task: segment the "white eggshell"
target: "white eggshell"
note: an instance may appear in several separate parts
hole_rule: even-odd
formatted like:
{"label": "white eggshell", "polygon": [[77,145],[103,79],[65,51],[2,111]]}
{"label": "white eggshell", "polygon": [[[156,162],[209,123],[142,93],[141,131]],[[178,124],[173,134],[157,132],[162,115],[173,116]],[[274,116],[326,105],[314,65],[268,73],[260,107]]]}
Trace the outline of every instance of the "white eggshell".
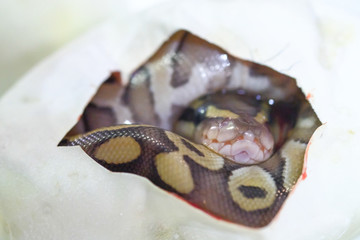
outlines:
{"label": "white eggshell", "polygon": [[[360,129],[358,122],[358,89],[359,68],[356,63],[360,54],[359,33],[359,19],[346,17],[336,10],[336,15],[327,14],[332,11],[316,11],[323,8],[298,2],[290,2],[226,1],[184,1],[177,4],[167,3],[134,16],[121,23],[114,21],[103,24],[42,62],[15,85],[0,101],[0,239],[178,239],[354,239],[360,235],[360,160],[358,148]],[[103,80],[114,70],[121,70],[124,80],[140,64],[172,33],[179,28],[184,28],[217,44],[237,56],[259,62],[296,78],[324,124],[313,136],[307,158],[307,178],[301,181],[286,202],[275,220],[267,227],[260,229],[250,229],[217,220],[159,189],[140,177],[128,174],[110,172],[91,159],[78,147],[61,148],[56,145],[76,121],[89,100]],[[339,44],[337,38],[343,35],[348,37]]]}

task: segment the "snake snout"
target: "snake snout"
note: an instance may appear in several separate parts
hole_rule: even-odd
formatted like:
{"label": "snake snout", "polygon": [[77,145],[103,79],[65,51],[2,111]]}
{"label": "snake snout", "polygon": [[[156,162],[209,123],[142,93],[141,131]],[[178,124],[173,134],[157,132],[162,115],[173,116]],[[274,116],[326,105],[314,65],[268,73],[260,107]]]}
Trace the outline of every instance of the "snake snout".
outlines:
{"label": "snake snout", "polygon": [[274,145],[274,140],[272,135],[266,126],[248,118],[230,119],[221,119],[223,120],[213,119],[203,124],[206,126],[202,126],[202,135],[198,137],[197,141],[203,144],[222,155],[238,163],[245,164],[247,165],[260,163],[268,159],[272,153]]}

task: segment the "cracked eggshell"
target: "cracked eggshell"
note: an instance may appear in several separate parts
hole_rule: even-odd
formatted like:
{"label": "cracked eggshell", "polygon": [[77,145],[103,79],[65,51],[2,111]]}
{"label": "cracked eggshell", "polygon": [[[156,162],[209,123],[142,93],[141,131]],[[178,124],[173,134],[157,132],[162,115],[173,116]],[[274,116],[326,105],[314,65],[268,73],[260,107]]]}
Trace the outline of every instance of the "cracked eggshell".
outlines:
{"label": "cracked eggshell", "polygon": [[[203,1],[191,2],[185,1],[176,5],[177,13],[167,11],[175,6],[171,3],[163,4],[128,19],[127,23],[105,23],[42,62],[17,83],[0,101],[0,239],[225,239],[354,239],[359,236],[360,216],[359,166],[359,153],[355,151],[359,138],[360,127],[356,122],[358,115],[351,104],[356,96],[354,88],[347,89],[344,85],[352,86],[353,81],[351,63],[360,52],[355,40],[342,47],[341,60],[328,69],[319,59],[321,41],[330,41],[320,33],[317,24],[322,15],[314,15],[314,7],[299,3],[264,2],[260,4],[250,1]],[[267,227],[260,229],[249,229],[215,219],[157,188],[144,179],[130,174],[109,172],[92,160],[79,147],[59,148],[57,144],[68,130],[74,125],[83,109],[102,81],[106,79],[111,71],[120,70],[125,81],[130,72],[143,62],[172,33],[179,28],[185,28],[224,48],[234,55],[259,62],[296,78],[313,105],[321,120],[326,123],[314,135],[307,153],[307,178],[302,180],[286,202],[276,219]],[[358,19],[354,19],[354,31],[359,35]]]}

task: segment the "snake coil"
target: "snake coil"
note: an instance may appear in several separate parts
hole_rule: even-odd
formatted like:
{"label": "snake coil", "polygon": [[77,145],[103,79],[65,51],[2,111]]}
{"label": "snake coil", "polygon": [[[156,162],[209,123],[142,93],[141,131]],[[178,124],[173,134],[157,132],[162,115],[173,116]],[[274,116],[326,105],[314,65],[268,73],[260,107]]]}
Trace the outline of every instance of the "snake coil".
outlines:
{"label": "snake coil", "polygon": [[[113,73],[110,78],[101,85],[97,93],[86,108],[80,120],[69,132],[59,145],[64,146],[78,145],[94,160],[111,171],[133,173],[147,178],[157,186],[176,195],[206,212],[224,220],[251,227],[261,227],[267,225],[275,216],[301,175],[304,167],[304,156],[310,137],[321,123],[294,79],[265,66],[234,57],[222,49],[184,30],[180,30],[172,35],[148,61],[136,70],[131,76],[128,84],[123,86],[119,73]],[[244,122],[253,122],[271,133],[263,138],[257,127],[251,128],[246,125],[242,135],[236,135],[236,140],[226,139],[227,133],[220,133],[223,125],[232,126],[229,122],[245,113],[247,114],[236,128],[240,129]],[[229,152],[234,151],[237,141],[246,141],[250,153],[255,145],[250,141],[258,134],[256,157],[261,155],[261,162],[237,162],[236,159],[250,159],[247,152],[240,150],[241,158],[236,155],[231,159]],[[215,130],[218,138],[208,137],[206,146],[195,142],[194,132],[200,131],[200,136],[205,130],[199,126],[209,119],[215,119],[220,129]],[[205,136],[213,136],[214,130],[210,125]],[[265,139],[273,139],[273,144],[266,144]],[[225,143],[218,144],[220,137],[225,139]],[[228,145],[226,153],[224,145]]]}

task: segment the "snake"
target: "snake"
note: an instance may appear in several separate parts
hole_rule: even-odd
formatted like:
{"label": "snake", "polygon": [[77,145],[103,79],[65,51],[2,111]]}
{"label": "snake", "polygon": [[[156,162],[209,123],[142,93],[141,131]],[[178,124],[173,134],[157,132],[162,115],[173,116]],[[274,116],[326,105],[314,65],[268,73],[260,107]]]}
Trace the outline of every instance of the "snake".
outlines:
{"label": "snake", "polygon": [[303,174],[305,166],[304,158],[310,138],[321,123],[302,91],[297,85],[295,79],[263,65],[233,56],[225,50],[186,30],[179,30],[169,37],[154,54],[131,74],[127,83],[123,82],[120,72],[114,72],[100,87],[85,109],[77,124],[72,128],[60,142],[58,146],[80,146],[91,158],[110,171],[132,173],[146,178],[156,186],[177,197],[217,219],[253,228],[264,227],[272,221]]}

